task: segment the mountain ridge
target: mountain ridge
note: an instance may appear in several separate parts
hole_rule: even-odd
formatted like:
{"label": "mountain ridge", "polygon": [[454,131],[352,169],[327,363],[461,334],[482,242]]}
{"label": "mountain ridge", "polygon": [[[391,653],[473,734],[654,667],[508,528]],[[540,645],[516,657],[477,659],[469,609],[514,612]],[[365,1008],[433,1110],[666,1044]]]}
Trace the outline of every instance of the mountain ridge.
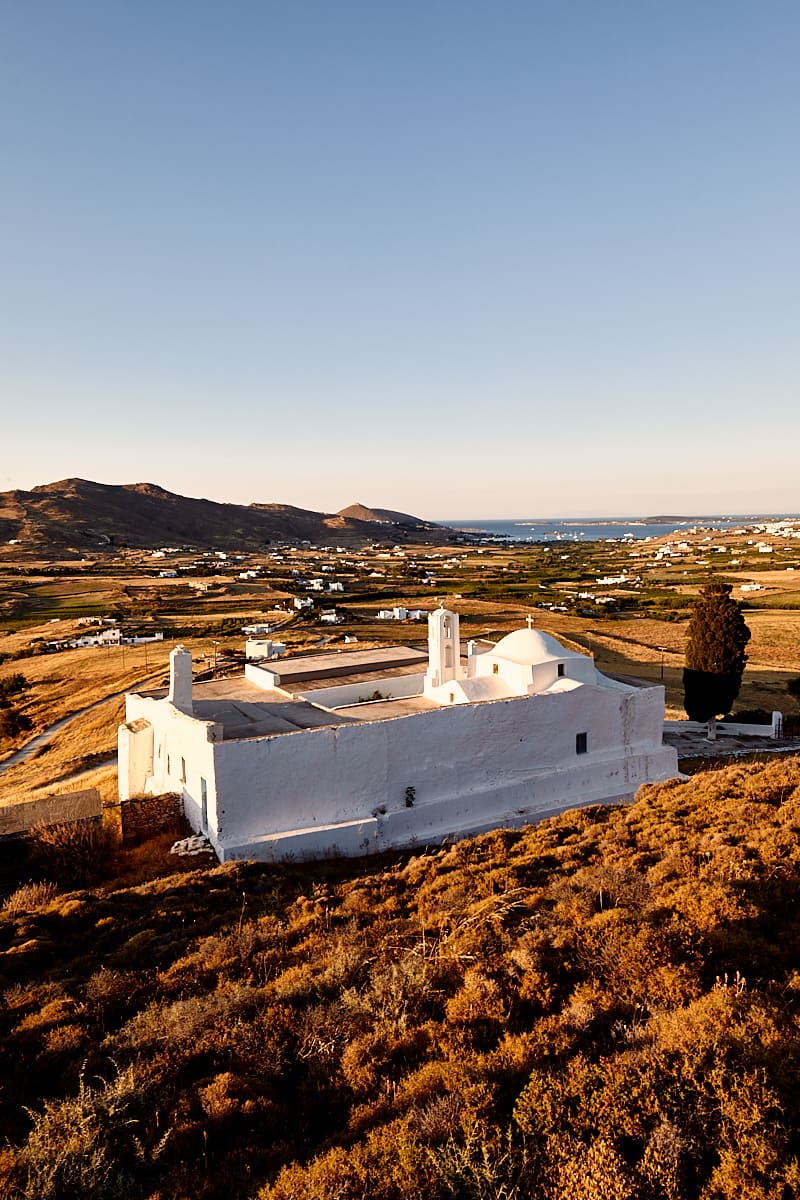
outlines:
{"label": "mountain ridge", "polygon": [[165,544],[229,550],[257,550],[274,543],[303,542],[323,545],[335,540],[340,544],[355,546],[384,540],[444,543],[452,539],[454,531],[405,514],[355,505],[338,513],[326,513],[275,502],[245,505],[180,495],[151,482],[104,484],[74,476],[26,490],[17,489],[0,494],[0,548],[4,553],[95,552],[121,547],[151,549]]}

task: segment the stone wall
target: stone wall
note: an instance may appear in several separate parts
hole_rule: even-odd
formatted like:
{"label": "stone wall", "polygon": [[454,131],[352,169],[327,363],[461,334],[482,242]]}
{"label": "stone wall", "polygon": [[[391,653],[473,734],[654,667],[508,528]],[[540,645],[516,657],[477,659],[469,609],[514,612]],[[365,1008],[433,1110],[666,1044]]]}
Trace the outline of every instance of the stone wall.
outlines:
{"label": "stone wall", "polygon": [[134,797],[108,806],[104,812],[104,817],[108,825],[117,823],[118,835],[123,845],[144,840],[156,834],[166,832],[182,833],[184,829],[183,804],[179,793],[171,793],[163,795]]}

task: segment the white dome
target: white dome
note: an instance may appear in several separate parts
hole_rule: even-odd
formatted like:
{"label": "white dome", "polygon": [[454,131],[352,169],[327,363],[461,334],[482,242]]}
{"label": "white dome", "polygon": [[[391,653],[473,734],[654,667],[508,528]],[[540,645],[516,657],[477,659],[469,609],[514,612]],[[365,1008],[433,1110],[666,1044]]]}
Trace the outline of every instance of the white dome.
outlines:
{"label": "white dome", "polygon": [[539,630],[531,628],[523,628],[514,631],[501,639],[494,648],[493,655],[518,664],[531,665],[555,659],[581,657],[564,647],[553,637]]}

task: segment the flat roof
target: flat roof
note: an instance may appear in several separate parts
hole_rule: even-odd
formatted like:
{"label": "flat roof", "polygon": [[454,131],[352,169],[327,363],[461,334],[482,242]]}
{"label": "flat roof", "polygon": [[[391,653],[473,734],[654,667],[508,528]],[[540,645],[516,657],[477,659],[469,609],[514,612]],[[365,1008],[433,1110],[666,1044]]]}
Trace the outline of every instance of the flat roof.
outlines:
{"label": "flat roof", "polygon": [[264,689],[252,684],[242,676],[194,685],[193,692],[193,715],[200,720],[217,722],[222,725],[224,741],[295,732],[307,729],[351,723],[354,717],[326,711],[299,698],[288,698],[278,691]]}
{"label": "flat roof", "polygon": [[[263,663],[265,682],[271,670],[280,677],[278,688],[261,687],[242,674],[192,684],[193,716],[199,720],[214,722],[222,726],[224,740],[237,740],[275,735],[322,727],[366,723],[438,709],[439,705],[419,695],[330,708],[313,702],[313,691],[336,685],[338,679],[349,684],[378,685],[390,671],[394,677],[422,674],[428,666],[428,653],[416,647],[395,645],[370,649],[329,651]],[[156,699],[165,698],[169,692],[164,688],[137,693]]]}
{"label": "flat roof", "polygon": [[436,709],[441,706],[420,696],[368,702],[328,710],[296,695],[290,698],[282,691],[261,688],[242,676],[235,676],[193,685],[193,716],[200,720],[217,722],[223,729],[223,740],[237,740],[288,733],[321,727],[365,723]]}
{"label": "flat roof", "polygon": [[273,660],[261,668],[279,675],[281,687],[289,683],[351,675],[363,672],[388,670],[408,666],[427,666],[428,652],[411,646],[389,646],[366,650],[350,650],[326,651],[316,654]]}
{"label": "flat roof", "polygon": [[345,706],[331,710],[337,714],[358,722],[370,722],[442,708],[442,706],[422,696],[422,695],[380,701],[368,701],[356,706]]}

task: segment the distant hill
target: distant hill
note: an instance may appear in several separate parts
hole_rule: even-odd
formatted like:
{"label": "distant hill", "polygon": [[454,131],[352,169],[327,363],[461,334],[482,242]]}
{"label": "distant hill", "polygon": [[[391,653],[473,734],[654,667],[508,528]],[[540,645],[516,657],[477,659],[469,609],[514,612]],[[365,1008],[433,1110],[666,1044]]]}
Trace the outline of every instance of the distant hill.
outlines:
{"label": "distant hill", "polygon": [[313,544],[363,545],[378,541],[402,541],[447,542],[453,535],[453,531],[404,514],[371,515],[385,511],[363,509],[364,515],[354,515],[347,510],[334,515],[277,503],[240,505],[178,495],[151,483],[111,485],[73,478],[32,488],[0,493],[0,550],[15,553],[75,552],[81,554],[122,546],[147,549],[164,545],[253,551],[275,543],[308,541]]}
{"label": "distant hill", "polygon": [[341,510],[338,515],[346,519],[395,525],[417,529],[432,529],[437,527],[409,514],[381,508],[371,508],[357,502]]}

